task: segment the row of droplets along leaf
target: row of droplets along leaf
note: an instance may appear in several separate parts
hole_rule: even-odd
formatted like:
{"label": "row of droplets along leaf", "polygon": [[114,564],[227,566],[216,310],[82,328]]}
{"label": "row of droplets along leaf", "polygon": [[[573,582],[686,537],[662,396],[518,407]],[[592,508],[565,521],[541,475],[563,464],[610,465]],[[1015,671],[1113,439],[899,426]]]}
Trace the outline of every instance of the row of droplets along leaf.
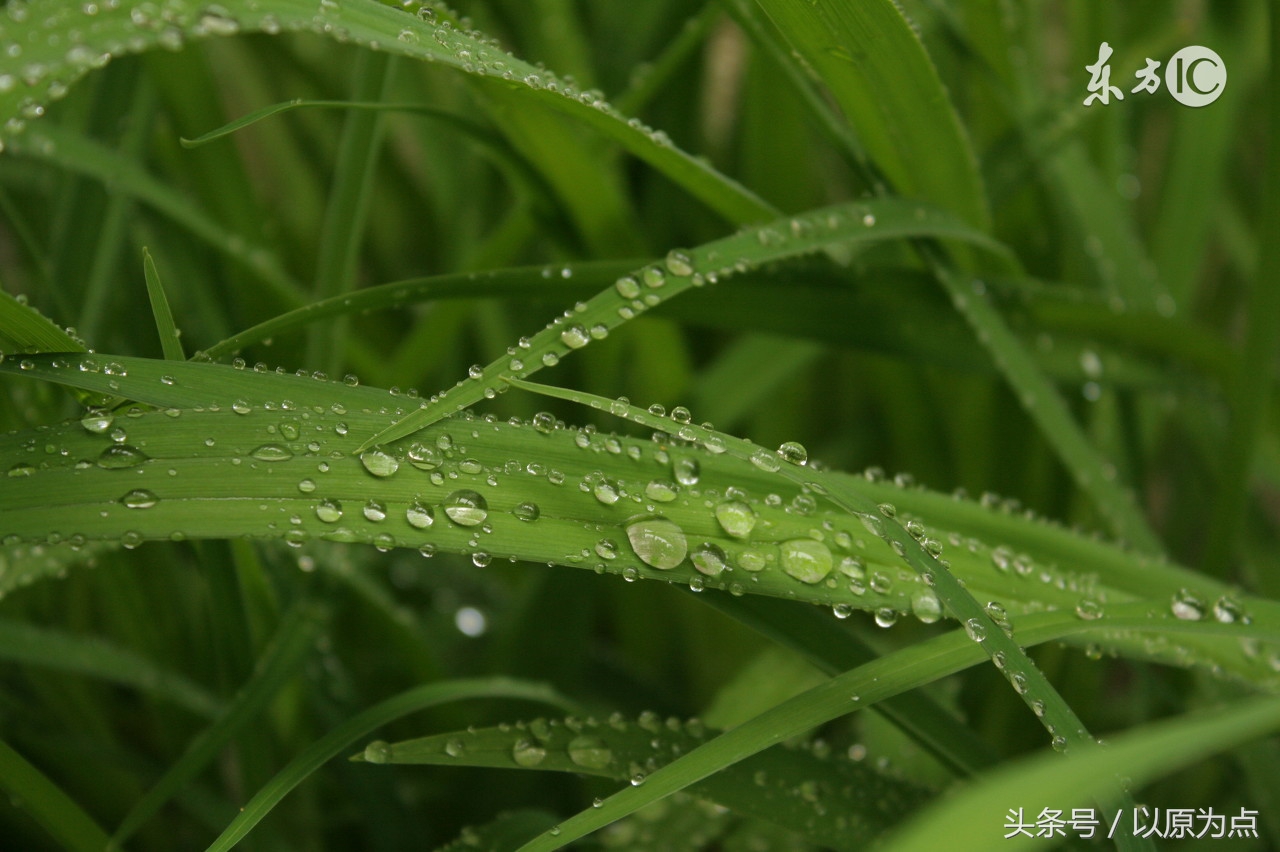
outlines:
{"label": "row of droplets along leaf", "polygon": [[[542,718],[391,743],[376,740],[352,759],[370,763],[424,764],[546,770],[596,775],[641,786],[648,775],[714,736],[697,719],[683,720],[645,712],[634,718],[615,712],[605,720],[571,717],[562,720]],[[853,835],[867,841],[891,821],[918,806],[927,798],[927,791],[893,776],[887,763],[866,760],[864,751],[837,753],[821,741],[760,753],[690,787],[690,791],[747,814],[768,804],[772,818],[794,829],[814,828],[824,841]]]}
{"label": "row of droplets along leaf", "polygon": [[[846,615],[856,607],[877,610],[885,624],[913,607],[926,620],[935,614],[917,582],[859,530],[840,529],[806,494],[763,493],[701,479],[699,451],[565,427],[544,416],[516,424],[466,415],[449,419],[405,448],[349,453],[353,424],[373,421],[379,414],[233,403],[229,409],[92,412],[19,447],[0,489],[0,505],[8,509],[6,542],[81,545],[109,538],[133,547],[145,540],[245,534],[278,538],[297,546],[315,539],[466,553],[479,565],[500,557],[546,561],[620,574],[628,580],[651,576],[700,588],[771,594],[823,603]],[[64,496],[41,505],[30,505],[31,488]],[[182,421],[183,435],[165,428]]]}
{"label": "row of droplets along leaf", "polygon": [[366,440],[362,448],[402,439],[435,420],[505,391],[505,379],[524,379],[544,368],[556,366],[563,357],[608,336],[612,330],[692,288],[710,285],[765,264],[814,253],[838,246],[915,236],[950,236],[998,249],[989,239],[943,213],[916,203],[889,198],[830,206],[737,232],[733,235],[690,249],[673,249],[662,262],[650,264],[620,278],[609,288],[561,313],[536,334],[521,338],[506,354],[486,366],[474,365],[456,386],[432,397],[421,410]]}
{"label": "row of droplets along leaf", "polygon": [[[386,416],[387,392],[361,387],[350,377],[342,382],[318,382],[315,375],[283,374],[260,365],[251,371],[241,363],[230,369],[214,365],[164,364],[129,358],[34,356],[15,365],[18,371],[64,381],[68,373],[85,388],[123,390],[140,399],[154,394],[156,403],[165,404],[199,391],[205,401],[194,410],[220,411],[221,405],[208,400],[233,392],[252,396],[261,384],[275,389],[288,388],[288,397],[261,405],[264,411],[296,412],[310,407],[302,417],[337,415],[333,435],[353,434],[341,418],[348,412],[344,402],[317,403],[340,397],[365,416]],[[1132,588],[1127,593],[1098,583],[1096,576],[1065,571],[1033,559],[1029,554],[1000,545],[990,546],[975,537],[940,530],[923,532],[923,527],[909,511],[899,517],[909,531],[936,557],[944,544],[974,592],[986,593],[989,611],[1015,613],[1045,609],[1074,609],[1082,618],[1097,617],[1108,601],[1118,603],[1136,598]],[[715,480],[749,482],[750,472],[717,469],[719,444],[710,441],[711,454],[698,458],[677,450],[662,459],[672,465],[667,475],[641,483],[623,482],[633,500],[644,498],[658,508],[696,475],[697,466],[708,466]],[[1241,613],[1238,620],[1248,620],[1247,608],[1240,598],[1211,587],[1192,592],[1185,587],[1186,574],[1155,564],[1144,567],[1141,588],[1149,592],[1153,581],[1185,597],[1206,602],[1204,611]],[[124,427],[142,411],[115,414],[91,411],[81,419],[86,432],[109,435],[117,446],[104,448],[99,464],[130,468],[137,459]],[[963,508],[963,504],[913,488],[909,477],[897,476],[891,488],[878,471],[868,470],[863,488],[876,495],[883,511],[898,514],[886,497],[942,504],[945,509]],[[869,569],[843,556],[835,565],[850,579],[850,591],[861,591],[860,580],[874,591],[883,591],[892,575],[870,557]],[[674,536],[652,535],[650,527],[640,526],[635,537],[650,558],[664,563],[680,552]],[[285,448],[267,438],[297,439],[298,425],[285,421],[278,435],[270,424],[254,450],[256,462],[284,459]],[[818,576],[825,563],[818,548],[817,568],[813,568],[809,544],[788,548],[786,562],[794,578]],[[573,433],[573,446],[619,455],[626,441],[588,429]],[[656,437],[677,443],[696,437],[690,413],[677,407],[668,419],[655,421],[671,431]],[[732,535],[751,523],[750,516],[737,517],[739,500],[727,500],[715,511],[721,534]],[[607,502],[618,497],[618,486],[598,471],[588,471],[578,487]],[[705,575],[715,575],[724,547],[704,548],[686,545],[691,561]],[[765,500],[799,514],[812,513],[817,503],[813,495],[800,492]],[[159,501],[153,490],[136,487],[120,498],[127,507],[147,508]],[[837,529],[829,516],[818,532],[847,552],[850,532]],[[933,617],[934,597],[916,592],[912,608],[927,620]],[[12,463],[6,473],[15,479],[31,474],[41,462],[23,460]],[[366,520],[384,519],[385,510],[377,500],[357,504]],[[531,421],[536,432],[565,428],[545,414]],[[1011,511],[1009,503],[985,494],[980,507]],[[797,445],[785,445],[779,457],[798,461],[805,455]],[[602,539],[595,548],[607,557],[618,551],[618,541]],[[245,415],[254,408],[238,396],[230,404],[231,411]],[[1110,551],[1094,542],[1086,556],[1097,562]],[[752,459],[762,471],[773,467],[767,452]],[[319,516],[336,517],[335,505],[318,506]],[[768,477],[751,485],[758,493],[769,491]],[[1009,587],[1009,577],[1034,582],[1028,587]],[[1063,532],[1059,535],[1078,548],[1086,542]],[[569,470],[582,467],[570,452],[565,458]],[[624,411],[628,404],[615,399],[607,407]],[[666,413],[656,407],[645,414],[654,418]],[[413,520],[425,524],[425,514],[415,510]],[[849,607],[836,603],[837,614],[847,614]],[[305,540],[304,533],[292,531],[295,542]],[[525,516],[534,514],[530,506],[518,507]],[[387,454],[383,450],[367,455],[371,460]],[[35,455],[35,442],[27,446],[27,456]],[[625,450],[632,456],[640,451],[634,444]],[[165,374],[154,377],[157,369],[175,373],[177,377]],[[584,550],[576,564],[592,557]],[[174,416],[178,410],[166,407],[167,416]],[[1107,573],[1113,573],[1118,563],[1112,561]],[[72,534],[67,540],[77,543],[82,539]],[[1184,605],[1179,611],[1185,614],[1193,609]],[[14,369],[12,361],[0,369]],[[162,433],[150,440],[164,441]],[[747,555],[749,567],[756,561]]]}

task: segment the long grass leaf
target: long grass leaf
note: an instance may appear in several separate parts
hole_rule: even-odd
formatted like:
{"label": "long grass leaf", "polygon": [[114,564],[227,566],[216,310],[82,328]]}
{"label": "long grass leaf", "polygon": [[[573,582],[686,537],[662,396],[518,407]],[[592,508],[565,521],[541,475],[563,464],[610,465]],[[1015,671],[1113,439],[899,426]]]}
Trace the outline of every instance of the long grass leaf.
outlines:
{"label": "long grass leaf", "polygon": [[152,309],[164,356],[168,360],[186,360],[170,306],[154,262],[149,252],[144,248],[143,252],[144,266],[144,275]]}
{"label": "long grass leaf", "polygon": [[76,852],[99,852],[108,847],[109,837],[93,818],[88,814],[55,783],[6,742],[0,740],[0,785],[61,844],[62,848]]}

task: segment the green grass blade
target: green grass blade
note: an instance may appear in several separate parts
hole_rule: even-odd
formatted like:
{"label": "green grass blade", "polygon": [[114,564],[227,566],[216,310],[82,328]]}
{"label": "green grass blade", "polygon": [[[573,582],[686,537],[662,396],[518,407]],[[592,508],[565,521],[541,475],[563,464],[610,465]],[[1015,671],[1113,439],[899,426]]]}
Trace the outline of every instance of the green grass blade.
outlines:
{"label": "green grass blade", "polygon": [[868,156],[900,195],[927,201],[948,210],[977,229],[986,229],[990,220],[975,156],[934,65],[900,7],[886,0],[857,3],[827,4],[796,3],[789,0],[756,0],[759,5],[826,84],[854,128]]}
{"label": "green grass blade", "polygon": [[[413,764],[531,769],[593,775],[641,786],[648,775],[715,736],[698,721],[663,720],[651,711],[633,720],[616,713],[606,721],[569,719],[563,721],[541,719],[499,727],[454,732],[393,743],[376,741],[352,759],[378,764]],[[888,777],[871,766],[840,757],[821,756],[806,748],[779,748],[761,752],[686,788],[687,792],[723,805],[745,816],[754,816],[791,829],[813,842],[839,849],[858,849],[924,803],[926,792],[913,784]],[[806,790],[806,796],[794,796],[795,790]]]}
{"label": "green grass blade", "polygon": [[54,782],[28,761],[6,742],[0,740],[0,785],[60,843],[61,847],[72,852],[101,852],[108,847],[110,841],[104,830]]}
{"label": "green grass blade", "polygon": [[0,658],[16,664],[70,672],[132,687],[158,698],[172,702],[204,717],[212,717],[221,709],[221,703],[204,688],[175,672],[164,669],[144,656],[110,643],[99,637],[81,637],[62,631],[39,627],[4,618],[0,623]]}
{"label": "green grass blade", "polygon": [[179,332],[175,324],[172,312],[157,270],[149,251],[144,247],[143,251],[145,280],[165,360],[185,360]]}
{"label": "green grass blade", "polygon": [[1107,792],[1097,779],[1123,774],[1136,789],[1164,774],[1213,754],[1254,740],[1280,728],[1280,700],[1270,697],[1253,699],[1234,706],[1153,723],[1110,739],[1107,744],[1066,758],[1052,753],[1032,757],[994,773],[983,782],[938,804],[884,842],[888,852],[912,852],[936,849],[939,835],[946,833],[949,847],[957,850],[1022,849],[1044,848],[1055,843],[1051,838],[1020,835],[1006,839],[1005,821],[1012,808],[1023,808],[1032,823],[1043,808],[1061,809],[1066,813]]}
{"label": "green grass blade", "polygon": [[322,626],[325,614],[322,608],[311,603],[297,605],[283,620],[272,642],[258,663],[252,676],[213,724],[205,729],[190,742],[181,758],[168,770],[122,820],[110,840],[116,849],[143,825],[188,782],[202,770],[230,740],[240,734],[258,718],[274,695],[297,674],[298,669],[313,650],[314,642]]}
{"label": "green grass blade", "polygon": [[238,844],[291,791],[323,765],[381,726],[420,710],[450,702],[479,698],[521,699],[566,708],[566,700],[545,685],[506,678],[482,678],[429,684],[406,691],[365,710],[336,727],[310,745],[283,768],[244,805],[237,816],[208,848],[207,852],[225,852]]}
{"label": "green grass blade", "polygon": [[503,357],[436,397],[418,412],[369,438],[361,449],[402,439],[446,415],[461,410],[497,391],[505,377],[525,378],[600,337],[634,317],[690,289],[719,282],[752,267],[814,253],[833,247],[884,241],[912,236],[927,236],[967,241],[1003,256],[1003,247],[947,214],[902,199],[883,198],[860,203],[837,205],[787,218],[690,249],[671,251],[664,263],[645,267],[591,298],[569,318],[558,318],[529,339],[517,358]]}

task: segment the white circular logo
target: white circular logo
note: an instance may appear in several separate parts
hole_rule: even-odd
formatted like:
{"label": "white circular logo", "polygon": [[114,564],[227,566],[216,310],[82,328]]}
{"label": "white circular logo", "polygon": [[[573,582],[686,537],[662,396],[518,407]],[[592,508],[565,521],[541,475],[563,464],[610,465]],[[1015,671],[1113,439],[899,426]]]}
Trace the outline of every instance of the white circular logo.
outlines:
{"label": "white circular logo", "polygon": [[1166,66],[1165,78],[1168,89],[1175,99],[1186,106],[1201,107],[1211,103],[1219,97],[1226,85],[1227,75],[1225,64],[1216,52],[1206,47],[1194,45],[1183,48],[1173,55]]}

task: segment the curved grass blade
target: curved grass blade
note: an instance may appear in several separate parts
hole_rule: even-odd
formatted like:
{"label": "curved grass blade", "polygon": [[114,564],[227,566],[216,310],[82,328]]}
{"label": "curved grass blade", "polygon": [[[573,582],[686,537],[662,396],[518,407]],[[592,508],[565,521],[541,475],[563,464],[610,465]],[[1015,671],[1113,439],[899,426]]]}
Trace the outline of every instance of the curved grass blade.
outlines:
{"label": "curved grass blade", "polygon": [[[1082,721],[1013,638],[1013,631],[1002,606],[997,610],[990,605],[982,606],[951,572],[949,563],[939,558],[941,546],[936,549],[923,545],[924,528],[910,532],[896,521],[897,510],[893,505],[875,503],[847,482],[800,469],[808,461],[803,446],[784,444],[774,456],[755,444],[701,427],[694,427],[583,393],[558,390],[551,394],[596,407],[607,405],[611,413],[656,428],[684,429],[686,438],[719,448],[768,472],[776,472],[810,492],[825,497],[853,516],[857,516],[871,533],[887,542],[936,595],[934,601],[964,625],[967,636],[984,649],[1027,705],[1034,710],[1059,750],[1069,751],[1093,742]],[[521,382],[512,382],[527,389],[546,393],[550,390]]]}
{"label": "curved grass blade", "polygon": [[87,349],[82,341],[70,335],[59,326],[30,305],[5,291],[0,289],[0,353],[83,352]]}
{"label": "curved grass blade", "polygon": [[433,399],[418,412],[369,438],[360,449],[400,440],[446,415],[461,410],[498,391],[504,378],[525,378],[596,339],[607,336],[610,330],[690,289],[716,283],[736,273],[771,262],[815,253],[832,247],[918,236],[952,239],[975,244],[1004,259],[1007,251],[997,242],[948,215],[922,205],[891,197],[856,203],[835,205],[780,220],[687,250],[672,250],[662,264],[650,265],[618,280],[614,285],[581,304],[581,309],[559,318],[522,343],[517,357],[503,357]]}
{"label": "curved grass blade", "polygon": [[[278,537],[295,544],[321,539],[525,559],[712,588],[808,600],[825,606],[938,618],[943,611],[919,575],[907,569],[891,544],[861,529],[852,516],[748,461],[690,447],[680,433],[700,428],[659,419],[670,438],[658,443],[561,428],[546,414],[525,425],[457,415],[433,426],[408,448],[356,453],[356,436],[402,415],[409,400],[376,389],[220,365],[95,356],[33,356],[0,363],[0,372],[43,378],[141,400],[164,409],[46,427],[35,444],[21,434],[0,436],[0,455],[11,469],[0,481],[0,509],[13,542],[37,544],[164,540],[177,533],[189,537]],[[1010,615],[1034,609],[1092,610],[1152,598],[1163,611],[1183,588],[1199,600],[1203,618],[1214,608],[1252,613],[1244,634],[1273,623],[1275,605],[1255,598],[1228,599],[1226,587],[1164,563],[1146,561],[1039,523],[930,493],[796,468],[832,487],[857,488],[873,505],[889,502],[932,543],[952,542],[945,555],[973,590],[1001,603]],[[647,500],[681,531],[668,555],[649,550]],[[478,540],[459,501],[474,494],[487,503],[486,533]],[[1224,641],[1214,654],[1190,653],[1187,659],[1231,666],[1243,659],[1239,645]],[[709,510],[702,489],[741,489],[741,505]],[[823,542],[800,544],[825,522],[833,527]],[[107,434],[117,425],[127,441],[120,445]],[[2,578],[7,588],[24,578],[11,571]],[[676,480],[699,476],[693,486]]]}
{"label": "curved grass blade", "polygon": [[569,702],[546,685],[499,677],[472,679],[462,679],[424,685],[404,692],[365,710],[342,723],[314,742],[282,769],[243,806],[237,816],[208,848],[207,852],[225,852],[236,845],[291,791],[324,764],[378,728],[417,711],[449,702],[478,698],[521,699],[569,709]]}
{"label": "curved grass blade", "polygon": [[118,848],[131,836],[186,783],[202,770],[224,745],[257,719],[273,696],[288,683],[311,652],[326,615],[324,608],[314,603],[297,604],[285,617],[249,679],[219,717],[192,740],[182,756],[133,807],[123,819],[112,836],[110,848]]}
{"label": "curved grass blade", "polygon": [[[650,712],[631,720],[616,712],[605,723],[594,719],[536,720],[498,727],[454,732],[393,743],[376,741],[351,759],[380,764],[415,764],[545,770],[592,775],[642,785],[649,774],[705,743],[714,733],[695,720],[662,719]],[[729,808],[745,816],[754,816],[793,830],[813,842],[836,849],[859,849],[924,803],[929,793],[913,784],[885,776],[868,765],[844,758],[820,755],[805,746],[768,749],[685,788],[687,792]]]}
{"label": "curved grass blade", "polygon": [[1224,750],[1250,742],[1280,728],[1280,699],[1270,697],[1251,699],[1235,707],[1221,707],[1147,725],[1109,739],[1106,747],[1096,747],[1075,755],[1040,754],[1001,769],[978,784],[940,802],[884,842],[886,852],[913,852],[936,849],[938,836],[948,836],[948,847],[956,850],[1021,849],[1042,848],[1056,843],[1053,838],[1031,836],[1035,831],[1008,837],[1005,823],[1013,808],[1020,808],[1033,823],[1042,808],[1065,809],[1087,804],[1098,792],[1097,779],[1122,774],[1137,788],[1171,771]]}
{"label": "curved grass blade", "polygon": [[[418,17],[371,0],[350,0],[318,6],[309,0],[229,0],[216,6],[202,7],[179,0],[165,0],[151,16],[141,12],[134,21],[131,7],[95,6],[90,16],[81,4],[62,0],[34,0],[9,4],[7,19],[0,22],[0,40],[22,45],[21,60],[0,56],[0,79],[27,85],[0,86],[0,118],[10,139],[25,127],[28,115],[37,114],[78,78],[120,56],[164,46],[177,47],[187,40],[255,31],[307,30],[393,53],[458,69],[497,89],[524,89],[527,100],[573,116],[603,133],[651,165],[732,222],[743,223],[771,218],[777,213],[748,190],[670,143],[669,139],[618,112],[594,92],[581,92],[545,69],[531,65],[499,49],[483,34],[461,30],[426,6]],[[50,33],[61,35],[74,30],[79,38],[74,50],[65,51],[60,38],[50,44]]]}
{"label": "curved grass blade", "polygon": [[75,852],[100,852],[108,847],[110,841],[104,830],[73,800],[56,784],[4,741],[0,739],[0,786],[54,837],[63,848]]}
{"label": "curved grass blade", "polygon": [[[891,653],[834,678],[776,706],[745,723],[709,741],[648,776],[642,786],[625,788],[606,799],[600,806],[583,811],[521,847],[519,852],[550,852],[707,777],[762,750],[843,715],[870,707],[885,699],[986,661],[986,652],[957,630]],[[1140,616],[1133,620],[1105,617],[1097,622],[1085,622],[1063,614],[1028,615],[1019,625],[1019,638],[1027,647],[1075,634],[1090,634],[1107,630],[1099,622],[1111,620],[1114,627],[1146,620]],[[1112,792],[1113,781],[1093,778],[1094,789]]]}
{"label": "curved grass blade", "polygon": [[221,708],[221,702],[201,686],[177,673],[164,669],[145,657],[107,642],[100,637],[89,638],[6,619],[0,621],[0,659],[23,665],[65,671],[132,687],[160,699],[169,701],[203,717],[214,717]]}

